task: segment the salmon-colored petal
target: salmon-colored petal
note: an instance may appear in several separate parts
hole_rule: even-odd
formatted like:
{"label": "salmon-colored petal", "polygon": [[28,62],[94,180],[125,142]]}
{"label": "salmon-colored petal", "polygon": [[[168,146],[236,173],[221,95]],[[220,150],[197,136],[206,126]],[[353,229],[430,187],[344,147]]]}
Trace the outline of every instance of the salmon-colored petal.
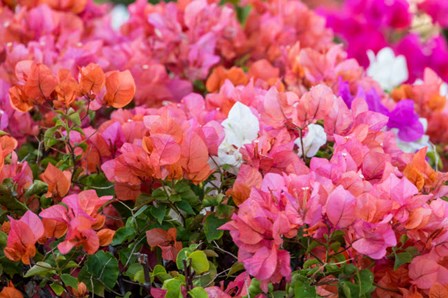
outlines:
{"label": "salmon-colored petal", "polygon": [[115,234],[115,231],[110,229],[103,229],[97,232],[97,233],[99,240],[100,247],[101,246],[105,246],[109,245],[112,241]]}
{"label": "salmon-colored petal", "polygon": [[104,99],[107,105],[111,106],[115,108],[121,108],[125,106],[131,102],[134,97],[136,89],[135,83],[133,78],[130,72],[127,70],[122,72],[115,71],[107,73],[106,82],[106,93]]}
{"label": "salmon-colored petal", "polygon": [[103,87],[105,83],[105,76],[104,72],[100,66],[92,63],[80,69],[80,89],[81,93],[86,94],[92,92],[97,95]]}
{"label": "salmon-colored petal", "polygon": [[63,197],[67,194],[69,190],[71,185],[70,176],[71,176],[69,172],[65,171],[64,172],[56,167],[49,163],[46,169],[40,176],[43,181],[48,184],[48,189],[47,196],[49,197],[54,196]]}
{"label": "salmon-colored petal", "polygon": [[30,74],[23,88],[24,92],[29,98],[34,99],[43,99],[48,98],[55,89],[58,84],[57,78],[53,74],[51,70],[45,65],[41,64],[32,65]]}
{"label": "salmon-colored petal", "polygon": [[26,112],[30,111],[33,107],[33,103],[31,99],[26,96],[24,91],[22,87],[18,86],[14,86],[9,89],[9,92],[10,102],[13,108],[21,112]]}

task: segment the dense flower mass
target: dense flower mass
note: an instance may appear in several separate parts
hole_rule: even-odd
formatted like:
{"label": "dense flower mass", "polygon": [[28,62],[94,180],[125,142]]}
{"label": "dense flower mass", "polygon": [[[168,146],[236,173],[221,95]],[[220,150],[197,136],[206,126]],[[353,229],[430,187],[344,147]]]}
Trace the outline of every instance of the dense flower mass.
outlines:
{"label": "dense flower mass", "polygon": [[447,43],[444,37],[448,7],[439,1],[371,0],[348,0],[317,13],[299,0],[245,1],[185,0],[154,4],[138,0],[126,7],[76,0],[58,1],[41,0],[0,2],[0,210],[0,297],[66,297],[107,296],[132,297],[448,297],[448,174],[442,171],[448,168]]}

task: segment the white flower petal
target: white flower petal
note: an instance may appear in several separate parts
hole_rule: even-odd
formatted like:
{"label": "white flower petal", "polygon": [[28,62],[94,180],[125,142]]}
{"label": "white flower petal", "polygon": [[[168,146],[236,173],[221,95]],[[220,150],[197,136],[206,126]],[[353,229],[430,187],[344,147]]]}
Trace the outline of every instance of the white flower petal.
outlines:
{"label": "white flower petal", "polygon": [[249,107],[237,101],[229,112],[228,118],[221,123],[224,129],[225,136],[223,141],[218,148],[218,161],[219,165],[228,164],[238,168],[242,163],[242,154],[238,151],[244,144],[249,144],[258,137],[259,129],[259,119],[254,115]]}
{"label": "white flower petal", "polygon": [[391,90],[395,87],[399,85],[407,80],[409,75],[406,62],[406,58],[402,55],[396,56],[391,48],[386,47],[379,51],[375,57],[373,52],[369,50],[367,53],[370,63],[370,64],[367,70],[367,74],[380,84],[384,90]]}
{"label": "white flower petal", "polygon": [[129,12],[125,5],[119,4],[115,5],[110,13],[111,15],[112,28],[116,30],[118,30],[129,18]]}
{"label": "white flower petal", "polygon": [[302,156],[302,143],[303,141],[304,151],[305,155],[310,158],[316,155],[316,154],[322,145],[326,144],[327,140],[327,136],[322,126],[315,124],[308,125],[308,130],[307,134],[303,138],[301,143],[300,138],[297,138],[294,143],[298,146],[298,156]]}

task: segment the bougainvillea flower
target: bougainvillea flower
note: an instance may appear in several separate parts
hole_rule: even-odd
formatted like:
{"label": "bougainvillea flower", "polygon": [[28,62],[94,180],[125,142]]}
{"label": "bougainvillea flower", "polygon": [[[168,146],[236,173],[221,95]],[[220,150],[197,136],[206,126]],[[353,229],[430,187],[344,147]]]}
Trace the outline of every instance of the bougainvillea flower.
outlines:
{"label": "bougainvillea flower", "polygon": [[27,112],[32,109],[34,105],[31,99],[25,93],[22,86],[14,86],[10,88],[9,93],[10,102],[12,107],[17,110],[23,112]]}
{"label": "bougainvillea flower", "polygon": [[[375,224],[360,221],[355,224],[355,228],[356,232],[359,236],[358,240],[357,240],[352,243],[352,247],[357,251],[362,254],[366,255],[374,259],[382,259],[386,254],[386,249],[389,247],[395,246],[397,242],[395,234],[390,225],[383,222]],[[384,221],[388,220],[386,218]]]}
{"label": "bougainvillea flower", "polygon": [[54,196],[62,198],[67,194],[70,188],[71,184],[71,173],[68,171],[63,171],[59,169],[50,163],[49,163],[46,169],[39,177],[48,185],[48,191],[46,195],[48,197],[52,197]]}
{"label": "bougainvillea flower", "polygon": [[35,244],[44,234],[44,227],[39,217],[31,211],[27,211],[20,220],[9,218],[10,222],[10,230],[8,235],[7,244],[4,250],[5,256],[9,259],[15,261],[22,261],[25,265],[30,265],[30,259],[35,256],[36,252]]}
{"label": "bougainvillea flower", "polygon": [[[73,247],[81,247],[89,254],[93,254],[98,250],[100,243],[105,244],[109,243],[113,235],[110,231],[100,232],[97,234],[96,230],[100,230],[103,226],[105,222],[105,217],[99,213],[99,209],[108,201],[112,198],[111,196],[98,197],[94,190],[87,190],[79,193],[65,197],[62,201],[67,207],[60,205],[55,205],[41,211],[40,216],[45,220],[55,221],[57,225],[63,225],[57,228],[60,231],[64,231],[64,226],[66,231],[65,240],[58,244],[58,248],[62,254],[66,254],[70,252]],[[51,223],[46,225],[52,229]],[[59,234],[53,236],[62,236],[60,232]]]}
{"label": "bougainvillea flower", "polygon": [[305,93],[300,99],[297,105],[294,106],[294,115],[292,120],[293,124],[302,129],[305,129],[307,125],[311,124],[319,120],[325,119],[331,109],[334,97],[335,97],[331,89],[325,85],[321,84],[311,88],[309,92]]}
{"label": "bougainvillea flower", "polygon": [[69,70],[65,69],[61,69],[58,73],[58,77],[59,83],[55,89],[57,96],[57,100],[55,104],[56,108],[59,104],[67,108],[74,102],[79,95],[79,88],[78,83],[71,75]]}
{"label": "bougainvillea flower", "polygon": [[240,168],[237,178],[234,183],[232,189],[228,190],[228,195],[231,195],[236,205],[238,205],[245,201],[249,196],[252,187],[260,187],[262,180],[262,176],[258,170],[250,166],[243,164]]}
{"label": "bougainvillea flower", "polygon": [[24,89],[25,95],[34,100],[40,100],[48,98],[55,89],[58,83],[57,78],[53,74],[51,70],[45,65],[41,64],[36,64],[32,63],[29,74],[26,74],[26,79],[23,91]]}
{"label": "bougainvillea flower", "polygon": [[424,134],[424,128],[414,108],[414,104],[412,100],[402,100],[397,103],[392,111],[385,107],[378,92],[372,89],[366,93],[361,87],[357,92],[357,97],[365,99],[368,105],[369,110],[380,113],[389,117],[387,125],[390,129],[396,128],[398,131],[397,135],[402,140],[408,142],[415,141],[421,138]]}
{"label": "bougainvillea flower", "polygon": [[267,280],[271,280],[274,282],[279,282],[284,275],[289,278],[291,273],[291,269],[289,265],[290,257],[289,252],[283,250],[279,250],[274,246],[270,249],[267,247],[262,247],[250,258],[243,260],[243,263],[247,269],[248,273],[260,280],[266,283]]}
{"label": "bougainvillea flower", "polygon": [[4,287],[0,293],[0,298],[23,298],[23,295],[20,291],[15,288],[12,282],[10,282],[8,286]]}
{"label": "bougainvillea flower", "polygon": [[398,136],[401,140],[410,142],[411,141],[415,141],[421,138],[424,133],[424,129],[423,125],[419,120],[418,116],[415,111],[414,104],[412,100],[401,100],[396,106],[389,114],[389,121],[387,125],[390,128],[398,128]]}
{"label": "bougainvillea flower", "polygon": [[237,67],[233,67],[228,70],[221,66],[217,66],[219,67],[214,68],[211,74],[208,78],[206,84],[207,91],[212,92],[218,91],[224,83],[226,79],[227,80],[231,81],[233,85],[243,85],[247,84],[248,80],[247,76],[242,69]]}
{"label": "bougainvillea flower", "polygon": [[175,228],[171,228],[166,231],[160,228],[154,228],[146,232],[146,237],[147,241],[151,248],[158,247],[162,250],[162,258],[168,261],[175,260],[178,253],[182,248],[182,243],[176,240],[177,231]]}
{"label": "bougainvillea flower", "polygon": [[343,188],[342,186],[338,186],[328,197],[326,207],[326,214],[331,223],[337,228],[345,228],[352,224],[355,220],[355,216],[356,201],[354,196]]}
{"label": "bougainvillea flower", "polygon": [[243,145],[248,144],[257,138],[259,130],[259,119],[254,115],[249,107],[239,102],[236,102],[229,112],[227,119],[220,124],[224,127],[225,138],[218,148],[218,156],[220,164],[227,164],[235,166],[239,166],[242,161],[239,150]]}
{"label": "bougainvillea flower", "polygon": [[[299,156],[302,156],[303,151],[306,156],[310,158],[316,155],[321,146],[327,143],[327,136],[322,126],[315,124],[311,124],[307,126],[307,131],[302,139],[297,138],[294,143],[299,147],[297,152]],[[303,149],[301,148],[303,143]]]}
{"label": "bougainvillea flower", "polygon": [[377,81],[384,90],[390,90],[404,82],[408,79],[408,71],[405,57],[401,55],[396,56],[391,48],[384,48],[376,54],[376,58],[372,51],[367,52],[370,62],[370,64],[367,70],[367,74]]}
{"label": "bougainvillea flower", "polygon": [[4,164],[4,159],[15,150],[18,144],[16,139],[12,137],[7,135],[2,135],[4,136],[0,136],[0,170],[3,168]]}
{"label": "bougainvillea flower", "polygon": [[430,253],[424,255],[418,256],[414,258],[409,266],[409,276],[412,280],[412,283],[416,285],[418,288],[425,289],[430,289],[433,285],[437,283],[444,284],[448,284],[448,269],[443,265],[443,261],[434,254]]}
{"label": "bougainvillea flower", "polygon": [[[134,97],[136,90],[135,83],[131,73],[127,70],[122,72],[115,71],[107,73],[105,83],[106,89],[106,93],[104,97],[106,104],[116,108],[121,108],[125,106],[131,102]],[[99,81],[100,77],[94,79]]]}
{"label": "bougainvillea flower", "polygon": [[424,1],[418,3],[418,8],[430,15],[433,21],[439,24],[443,27],[448,27],[448,3],[443,1],[431,0],[424,0]]}
{"label": "bougainvillea flower", "polygon": [[88,94],[92,93],[98,95],[105,83],[105,76],[104,72],[100,66],[92,63],[84,67],[80,68],[79,72],[80,80],[79,78],[80,89],[81,94]]}
{"label": "bougainvillea flower", "polygon": [[199,134],[193,131],[186,134],[181,150],[181,157],[180,161],[181,166],[184,171],[184,177],[188,179],[197,184],[202,182],[206,180],[213,171],[212,170],[208,162],[209,158],[208,151],[206,144]]}

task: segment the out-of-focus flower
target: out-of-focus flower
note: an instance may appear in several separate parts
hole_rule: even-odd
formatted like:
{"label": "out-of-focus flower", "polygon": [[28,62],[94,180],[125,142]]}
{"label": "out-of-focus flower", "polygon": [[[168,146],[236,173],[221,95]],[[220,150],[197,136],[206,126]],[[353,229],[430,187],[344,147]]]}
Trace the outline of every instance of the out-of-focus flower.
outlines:
{"label": "out-of-focus flower", "polygon": [[118,30],[121,26],[122,25],[128,21],[130,15],[128,10],[126,6],[119,4],[121,5],[115,5],[110,14],[111,20],[111,24],[113,29]]}
{"label": "out-of-focus flower", "polygon": [[[402,141],[400,138],[397,138],[397,145],[402,151],[410,153],[413,153],[425,147],[428,147],[428,151],[432,151],[432,146],[429,140],[429,136],[425,134],[418,139],[418,140],[411,142]],[[419,121],[422,125],[425,131],[427,130],[428,124],[427,120],[424,118],[419,118]]]}
{"label": "out-of-focus flower", "polygon": [[448,2],[446,1],[434,0],[426,0],[418,4],[418,8],[430,15],[433,21],[439,24],[443,27],[448,27]]}
{"label": "out-of-focus flower", "polygon": [[380,84],[384,90],[391,90],[395,87],[404,82],[408,79],[408,71],[405,57],[401,55],[396,56],[391,48],[386,47],[379,51],[375,57],[374,51],[368,50],[367,54],[369,58],[370,64],[367,70],[367,74]]}
{"label": "out-of-focus flower", "polygon": [[23,297],[22,293],[15,288],[12,282],[10,282],[8,286],[3,288],[1,292],[0,293],[0,298],[23,298]]}

